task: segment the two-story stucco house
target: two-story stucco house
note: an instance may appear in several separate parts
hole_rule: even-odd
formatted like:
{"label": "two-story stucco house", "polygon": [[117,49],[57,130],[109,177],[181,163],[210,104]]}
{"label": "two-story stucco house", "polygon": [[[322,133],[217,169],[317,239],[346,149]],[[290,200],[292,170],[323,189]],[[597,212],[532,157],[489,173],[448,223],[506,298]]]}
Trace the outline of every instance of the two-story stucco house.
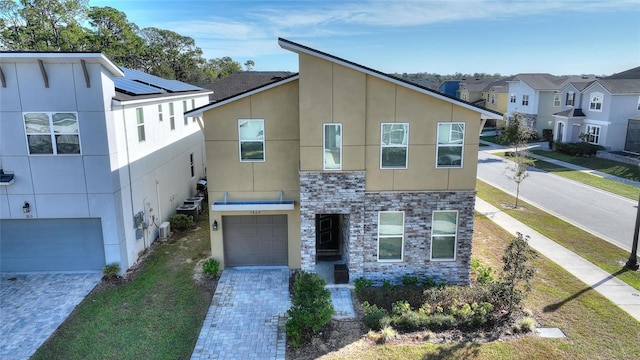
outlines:
{"label": "two-story stucco house", "polygon": [[492,82],[485,86],[485,87],[482,91],[482,96],[485,100],[484,107],[488,109],[503,113],[507,112],[509,90],[509,86],[507,82],[510,78],[506,79],[503,79]]}
{"label": "two-story stucco house", "polygon": [[584,141],[603,146],[610,151],[625,151],[640,153],[640,78],[637,74],[639,67],[619,74],[586,83],[569,84],[560,90],[560,96],[564,101],[562,110],[554,114],[555,121],[554,128],[556,141],[569,142],[579,142],[581,133],[585,135]]}
{"label": "two-story stucco house", "polygon": [[398,281],[404,275],[430,276],[459,284],[468,284],[472,237],[479,133],[486,119],[501,119],[502,115],[383,73],[285,39],[279,39],[280,46],[299,55],[299,73],[189,112],[187,116],[203,116],[208,168],[212,254],[226,266],[259,265],[282,265],[314,272],[317,262],[338,258],[348,265],[351,280],[360,277]]}
{"label": "two-story stucco house", "polygon": [[507,105],[507,117],[511,119],[516,111],[528,119],[528,124],[534,128],[540,137],[543,129],[553,129],[554,121],[554,114],[561,110],[562,101],[561,96],[559,91],[567,84],[571,82],[580,82],[591,81],[596,78],[592,76],[557,76],[546,73],[522,73],[516,75],[511,79],[506,82],[509,84],[509,101]]}
{"label": "two-story stucco house", "polygon": [[158,78],[138,71],[120,68],[100,53],[31,53],[1,52],[0,57],[0,166],[3,174],[0,183],[0,270],[8,272],[52,271],[101,271],[105,264],[116,262],[125,270],[135,263],[139,255],[159,236],[159,226],[173,214],[184,199],[194,195],[197,182],[205,175],[204,144],[201,119],[183,117],[184,112],[208,103],[208,91],[177,81]]}

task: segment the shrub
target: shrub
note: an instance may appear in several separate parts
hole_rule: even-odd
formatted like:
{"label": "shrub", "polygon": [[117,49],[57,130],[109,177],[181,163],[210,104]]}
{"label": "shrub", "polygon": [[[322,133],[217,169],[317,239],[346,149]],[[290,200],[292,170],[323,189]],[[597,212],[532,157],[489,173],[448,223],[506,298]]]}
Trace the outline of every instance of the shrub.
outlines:
{"label": "shrub", "polygon": [[534,250],[529,247],[528,242],[529,236],[524,237],[521,233],[517,233],[517,235],[510,243],[507,247],[502,258],[503,262],[503,270],[498,284],[494,289],[498,298],[510,312],[519,306],[526,293],[532,289],[530,285],[535,273],[535,269],[530,261],[537,256]]}
{"label": "shrub", "polygon": [[103,279],[106,280],[113,280],[119,277],[119,276],[121,269],[119,263],[115,263],[108,264],[103,267]]}
{"label": "shrub", "polygon": [[169,221],[170,223],[171,229],[184,230],[191,228],[194,224],[193,217],[189,215],[183,214],[175,214],[170,217]]}
{"label": "shrub", "polygon": [[604,147],[588,143],[588,142],[583,141],[576,143],[566,143],[554,142],[554,149],[558,152],[567,154],[572,156],[583,157],[592,157],[596,155],[597,151],[604,150]]}
{"label": "shrub", "polygon": [[374,304],[375,305],[371,305],[366,301],[362,304],[364,313],[363,320],[366,326],[374,330],[379,330],[381,327],[381,320],[389,314],[384,308],[380,308]]}
{"label": "shrub", "polygon": [[529,317],[524,317],[517,326],[521,332],[532,332],[535,328],[535,321],[533,318]]}
{"label": "shrub", "polygon": [[487,284],[493,282],[494,280],[492,273],[492,267],[485,267],[481,265],[479,259],[473,257],[471,260],[471,267],[472,271],[476,273],[476,281],[480,284]]}
{"label": "shrub", "polygon": [[355,290],[357,294],[360,294],[362,289],[370,287],[374,284],[372,280],[365,279],[364,277],[360,277],[355,280],[354,283]]}
{"label": "shrub", "polygon": [[424,278],[422,282],[422,286],[425,288],[432,288],[437,287],[443,284],[443,283],[438,281],[432,277],[428,276]]}
{"label": "shrub", "polygon": [[218,274],[220,265],[219,261],[213,258],[208,258],[203,264],[203,271],[204,273],[212,276],[216,276]]}
{"label": "shrub", "polygon": [[285,325],[286,331],[291,340],[292,345],[295,347],[301,346],[303,336],[311,332],[317,331],[329,322],[334,311],[330,296],[330,292],[325,288],[326,282],[317,275],[318,274],[301,271],[295,275],[294,284],[294,291],[291,301],[292,305],[287,313],[290,318]]}
{"label": "shrub", "polygon": [[407,275],[404,275],[402,278],[402,284],[406,286],[418,286],[419,284],[419,279],[420,278]]}
{"label": "shrub", "polygon": [[392,304],[392,314],[397,315],[401,315],[407,312],[411,312],[411,307],[409,303],[406,301],[397,301]]}

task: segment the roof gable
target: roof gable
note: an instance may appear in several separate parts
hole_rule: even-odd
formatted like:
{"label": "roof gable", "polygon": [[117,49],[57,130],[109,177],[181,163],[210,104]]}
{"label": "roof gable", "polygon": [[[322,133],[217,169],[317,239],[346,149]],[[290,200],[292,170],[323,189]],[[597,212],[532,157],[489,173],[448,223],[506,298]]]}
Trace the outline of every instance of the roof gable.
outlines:
{"label": "roof gable", "polygon": [[496,111],[490,110],[459,99],[429,88],[417,84],[382,72],[332,55],[282,38],[278,38],[278,42],[281,47],[296,53],[302,53],[323,59],[372,76],[384,80],[420,93],[428,95],[462,107],[476,112],[480,113],[482,118],[502,119],[502,114]]}

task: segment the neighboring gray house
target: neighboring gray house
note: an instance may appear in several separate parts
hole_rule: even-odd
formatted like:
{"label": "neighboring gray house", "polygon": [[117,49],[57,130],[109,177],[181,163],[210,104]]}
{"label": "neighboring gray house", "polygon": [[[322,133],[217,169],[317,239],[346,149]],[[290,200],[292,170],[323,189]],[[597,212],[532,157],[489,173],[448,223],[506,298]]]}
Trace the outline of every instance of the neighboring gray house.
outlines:
{"label": "neighboring gray house", "polygon": [[604,146],[607,150],[640,153],[640,80],[639,67],[606,78],[598,79],[587,84],[570,84],[564,87],[559,93],[564,101],[562,110],[554,115],[555,141],[570,142],[578,142],[580,133],[586,135],[585,140],[591,143]]}
{"label": "neighboring gray house", "polygon": [[217,102],[239,94],[282,79],[293,74],[292,72],[282,71],[243,71],[234,73],[210,83],[201,83],[195,84],[201,87],[212,91],[209,97],[211,103]]}
{"label": "neighboring gray house", "polygon": [[183,118],[183,113],[208,103],[209,91],[174,80],[166,80],[137,71],[120,68],[100,53],[46,53],[0,52],[0,272],[60,271],[101,271],[106,263],[119,263],[123,271],[134,264],[140,255],[159,235],[161,226],[186,198],[194,195],[197,183],[205,174],[204,143],[201,118]]}
{"label": "neighboring gray house", "polygon": [[595,76],[557,76],[546,73],[524,73],[516,75],[513,79],[508,81],[509,87],[509,100],[507,106],[507,115],[508,119],[512,118],[515,112],[522,114],[528,119],[528,124],[534,127],[540,137],[543,129],[552,129],[554,122],[554,114],[561,110],[562,101],[559,92],[565,85],[571,82],[578,82],[582,81],[586,82],[594,80]]}

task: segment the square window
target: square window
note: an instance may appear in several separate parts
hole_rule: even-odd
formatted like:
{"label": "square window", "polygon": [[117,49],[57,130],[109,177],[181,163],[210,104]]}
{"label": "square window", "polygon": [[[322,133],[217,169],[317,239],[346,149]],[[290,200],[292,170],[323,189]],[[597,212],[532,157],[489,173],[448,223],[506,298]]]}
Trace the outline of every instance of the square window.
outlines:
{"label": "square window", "polygon": [[456,255],[458,218],[458,211],[434,211],[432,216],[431,247],[431,260],[455,260]]}
{"label": "square window", "polygon": [[407,169],[409,127],[409,123],[381,123],[381,154],[380,165],[381,169]]}
{"label": "square window", "polygon": [[59,113],[24,113],[24,122],[29,154],[34,155],[47,155],[80,154],[80,145],[78,121],[76,113],[63,112]]}
{"label": "square window", "polygon": [[590,94],[590,102],[589,109],[592,111],[600,111],[602,110],[603,100],[603,94],[598,92]]}
{"label": "square window", "polygon": [[239,137],[240,161],[245,162],[265,161],[264,119],[238,119]]}
{"label": "square window", "polygon": [[323,154],[324,170],[341,170],[342,166],[341,165],[342,157],[341,153],[342,147],[342,124],[324,124],[324,136],[323,145],[324,143]]}
{"label": "square window", "polygon": [[438,128],[437,133],[438,139],[436,155],[437,158],[436,167],[441,168],[461,168],[463,164],[464,144],[464,135],[465,123],[438,123]]}
{"label": "square window", "polygon": [[586,128],[586,136],[585,140],[590,143],[593,144],[599,144],[599,139],[601,127],[599,126],[591,125],[587,125]]}
{"label": "square window", "polygon": [[390,211],[386,212],[379,212],[378,223],[378,261],[402,261],[403,257],[404,222],[404,212]]}

